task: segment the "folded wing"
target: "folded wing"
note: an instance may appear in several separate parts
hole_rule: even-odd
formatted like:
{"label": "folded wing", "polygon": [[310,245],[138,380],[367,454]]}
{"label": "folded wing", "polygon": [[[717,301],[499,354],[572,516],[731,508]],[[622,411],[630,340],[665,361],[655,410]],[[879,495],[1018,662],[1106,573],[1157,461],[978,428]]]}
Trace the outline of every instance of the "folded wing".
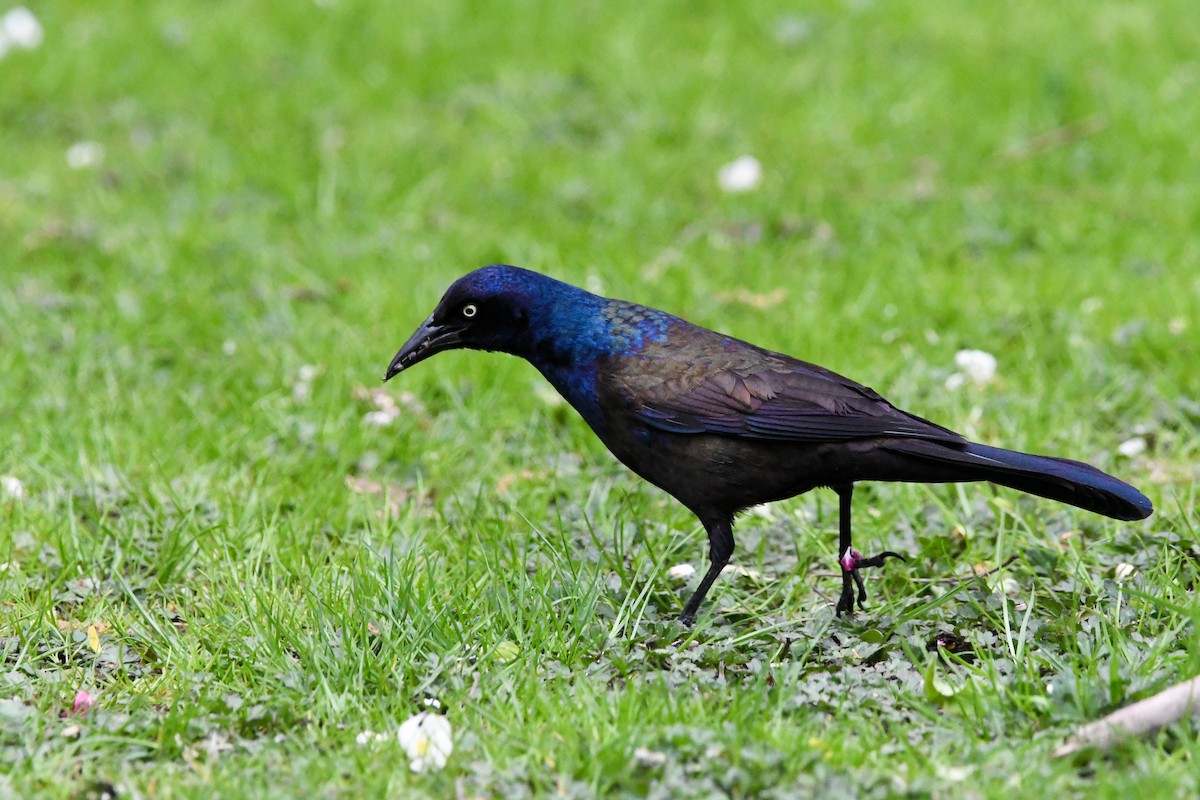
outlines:
{"label": "folded wing", "polygon": [[652,387],[644,387],[637,395],[640,402],[634,413],[648,426],[677,433],[711,433],[753,439],[820,443],[898,437],[960,443],[964,441],[958,434],[895,408],[874,391],[827,370],[790,359],[791,363],[779,363],[760,369],[733,367],[714,372],[706,371],[706,377],[696,382],[684,378],[662,381]]}

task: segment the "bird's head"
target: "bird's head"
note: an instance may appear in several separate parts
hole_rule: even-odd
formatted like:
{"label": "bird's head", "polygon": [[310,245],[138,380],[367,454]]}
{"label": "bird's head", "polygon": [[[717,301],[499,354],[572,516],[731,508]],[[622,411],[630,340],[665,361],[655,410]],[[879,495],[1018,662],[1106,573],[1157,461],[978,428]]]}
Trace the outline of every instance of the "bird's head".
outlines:
{"label": "bird's head", "polygon": [[409,338],[392,360],[384,377],[385,381],[411,366],[441,351],[461,348],[504,352],[526,356],[529,345],[531,318],[563,292],[580,292],[575,288],[534,272],[506,265],[493,265],[478,269],[460,278],[450,286],[433,312]]}

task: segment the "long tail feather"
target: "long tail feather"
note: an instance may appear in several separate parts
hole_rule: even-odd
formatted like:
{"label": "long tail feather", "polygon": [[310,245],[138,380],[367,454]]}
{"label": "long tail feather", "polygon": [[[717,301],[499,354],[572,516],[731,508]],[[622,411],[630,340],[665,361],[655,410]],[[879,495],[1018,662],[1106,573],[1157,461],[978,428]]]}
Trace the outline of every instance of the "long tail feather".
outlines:
{"label": "long tail feather", "polygon": [[953,466],[962,466],[965,480],[985,480],[1040,496],[1066,503],[1119,520],[1139,520],[1148,517],[1154,511],[1151,501],[1134,487],[1087,464],[1067,459],[1029,454],[969,442],[962,449],[943,444],[916,440],[888,446],[892,450]]}

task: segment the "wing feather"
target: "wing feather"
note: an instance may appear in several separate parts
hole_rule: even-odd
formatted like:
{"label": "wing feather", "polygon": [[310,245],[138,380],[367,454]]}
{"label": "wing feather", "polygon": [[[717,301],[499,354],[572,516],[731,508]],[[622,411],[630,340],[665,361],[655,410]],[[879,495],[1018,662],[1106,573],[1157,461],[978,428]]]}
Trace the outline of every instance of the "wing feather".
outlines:
{"label": "wing feather", "polygon": [[789,371],[765,370],[745,373],[731,369],[710,374],[690,389],[643,394],[635,414],[648,426],[677,433],[711,433],[753,439],[812,442],[831,442],[892,437],[962,441],[960,436],[930,422],[898,410],[874,392],[847,379],[795,367]]}

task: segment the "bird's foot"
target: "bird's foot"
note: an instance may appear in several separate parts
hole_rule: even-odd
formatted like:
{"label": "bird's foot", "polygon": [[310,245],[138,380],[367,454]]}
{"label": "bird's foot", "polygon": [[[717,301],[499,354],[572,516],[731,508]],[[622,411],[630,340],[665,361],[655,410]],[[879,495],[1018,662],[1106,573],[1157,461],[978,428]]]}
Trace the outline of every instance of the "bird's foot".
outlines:
{"label": "bird's foot", "polygon": [[864,604],[867,597],[865,586],[860,570],[867,568],[882,567],[887,557],[896,558],[902,561],[907,561],[903,555],[890,551],[885,551],[873,557],[864,557],[860,552],[848,547],[839,560],[843,573],[843,589],[836,608],[838,617],[844,613],[853,614],[855,603],[855,587],[857,587],[857,603],[859,608],[865,610]]}

